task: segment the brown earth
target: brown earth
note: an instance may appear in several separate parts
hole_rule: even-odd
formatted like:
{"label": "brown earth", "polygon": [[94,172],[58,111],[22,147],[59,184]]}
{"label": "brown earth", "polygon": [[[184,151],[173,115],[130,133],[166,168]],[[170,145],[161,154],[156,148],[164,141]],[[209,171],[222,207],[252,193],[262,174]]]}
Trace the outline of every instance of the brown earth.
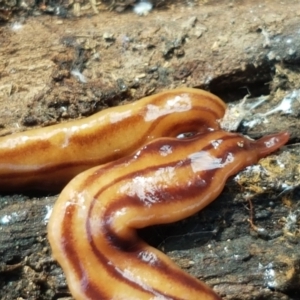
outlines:
{"label": "brown earth", "polygon": [[[255,118],[255,113],[267,111],[275,107],[285,96],[294,91],[296,96],[290,112],[272,114],[265,122],[250,128],[242,124],[238,129],[255,138],[270,132],[290,130],[292,140],[281,151],[261,161],[259,167],[248,169],[229,182],[221,196],[210,206],[195,216],[175,224],[150,228],[141,233],[147,241],[165,251],[184,269],[210,285],[225,299],[300,299],[300,224],[299,183],[300,179],[299,114],[300,98],[298,90],[300,86],[300,1],[254,1],[208,1],[178,1],[174,5],[169,1],[155,8],[146,16],[138,16],[128,9],[121,13],[108,10],[104,4],[97,4],[99,13],[95,15],[89,4],[81,5],[80,16],[64,15],[20,15],[12,17],[0,27],[0,135],[26,130],[34,126],[44,126],[86,116],[102,109],[164,90],[184,86],[204,88],[220,96],[227,102],[239,101],[250,92],[250,98],[269,95],[268,100],[247,118]],[[58,195],[20,194],[17,190],[15,195],[0,195],[0,299],[71,299],[62,270],[52,259],[46,232],[47,216]],[[75,70],[84,77],[73,76]]]}

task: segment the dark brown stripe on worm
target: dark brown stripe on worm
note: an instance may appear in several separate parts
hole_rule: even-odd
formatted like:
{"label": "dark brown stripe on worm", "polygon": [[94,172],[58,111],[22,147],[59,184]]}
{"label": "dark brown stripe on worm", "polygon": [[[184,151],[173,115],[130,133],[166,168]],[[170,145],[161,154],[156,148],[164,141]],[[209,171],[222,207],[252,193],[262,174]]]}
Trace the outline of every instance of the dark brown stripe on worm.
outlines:
{"label": "dark brown stripe on worm", "polygon": [[[72,263],[73,269],[76,274],[76,278],[80,278],[80,281],[84,281],[87,276],[85,271],[80,262],[80,255],[76,251],[76,246],[72,243],[77,240],[73,235],[72,227],[77,225],[73,221],[73,215],[76,214],[76,210],[77,210],[75,205],[69,205],[66,209],[66,211],[62,225],[62,235],[64,240],[61,243],[64,251],[67,253],[68,257]],[[104,292],[99,289],[98,285],[92,282],[88,282],[88,292],[90,299],[112,300]]]}

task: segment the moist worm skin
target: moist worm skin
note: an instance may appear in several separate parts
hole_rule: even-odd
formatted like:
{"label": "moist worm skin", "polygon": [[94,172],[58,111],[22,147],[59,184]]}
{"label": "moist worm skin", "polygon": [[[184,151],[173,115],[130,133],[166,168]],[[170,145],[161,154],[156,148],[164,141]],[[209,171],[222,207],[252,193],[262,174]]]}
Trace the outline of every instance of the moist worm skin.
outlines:
{"label": "moist worm skin", "polygon": [[71,293],[75,299],[110,300],[152,300],[156,299],[173,300],[212,300],[221,299],[208,286],[179,269],[168,257],[156,249],[148,245],[137,236],[136,229],[156,224],[170,223],[187,217],[197,212],[214,200],[221,192],[228,177],[259,160],[286,143],[289,137],[289,133],[279,133],[254,141],[238,134],[218,130],[204,133],[188,139],[161,138],[147,144],[134,154],[110,163],[90,169],[76,176],[63,190],[54,207],[48,226],[48,235],[53,254],[64,270]]}
{"label": "moist worm skin", "polygon": [[130,154],[143,145],[152,140],[159,137],[175,137],[180,134],[188,132],[201,132],[211,129],[219,129],[218,120],[222,118],[225,112],[226,106],[217,96],[203,90],[188,88],[181,88],[160,93],[129,104],[104,110],[87,118],[70,122],[10,135],[0,138],[0,191],[12,191],[26,189],[36,189],[53,191],[59,190],[76,175],[83,171],[95,166],[112,161]]}

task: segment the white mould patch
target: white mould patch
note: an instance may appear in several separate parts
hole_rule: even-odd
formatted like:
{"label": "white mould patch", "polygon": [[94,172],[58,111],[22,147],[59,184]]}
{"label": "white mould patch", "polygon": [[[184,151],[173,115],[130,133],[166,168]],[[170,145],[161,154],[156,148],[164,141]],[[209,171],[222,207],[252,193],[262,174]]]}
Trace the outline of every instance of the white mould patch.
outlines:
{"label": "white mould patch", "polygon": [[263,121],[263,123],[267,123],[269,122],[265,119],[266,120],[262,120],[262,118],[258,117],[257,118],[253,118],[252,120],[247,121],[243,121],[243,125],[248,128],[252,128],[257,125],[261,124]]}
{"label": "white mould patch", "polygon": [[277,287],[277,283],[275,279],[275,270],[271,268],[270,269],[266,269],[265,272],[264,276],[266,281],[266,283],[268,287],[273,289]]}
{"label": "white mould patch", "polygon": [[229,104],[226,110],[224,117],[220,121],[220,125],[222,129],[229,131],[236,131],[241,123],[246,117],[250,117],[252,115],[252,111],[257,107],[259,106],[268,99],[268,96],[262,96],[257,98],[253,98],[250,100],[256,100],[255,102],[250,104],[245,102],[250,101],[247,96],[245,96],[242,101],[238,104],[234,105],[235,104]]}
{"label": "white mould patch", "polygon": [[75,77],[78,81],[82,83],[86,83],[87,81],[86,77],[77,69],[73,69],[72,71],[71,69],[71,75]]}
{"label": "white mould patch", "polygon": [[276,280],[276,272],[274,268],[273,263],[270,263],[265,266],[264,266],[260,263],[259,262],[258,268],[259,272],[263,271],[263,275],[265,284],[268,288],[273,289],[277,287],[278,286],[278,282]]}
{"label": "white mould patch", "polygon": [[278,157],[276,161],[278,166],[283,169],[285,168],[285,164],[282,162],[280,158],[279,159]]}
{"label": "white mould patch", "polygon": [[264,117],[265,117],[278,112],[281,112],[285,114],[289,114],[293,112],[292,107],[292,103],[296,100],[300,101],[300,90],[298,89],[299,90],[295,90],[285,96],[281,102],[273,109],[263,114],[260,115]]}
{"label": "white mould patch", "polygon": [[27,217],[27,212],[25,211],[21,211],[23,212],[13,212],[10,214],[6,214],[1,217],[0,218],[0,224],[3,225],[7,225],[12,222],[17,222]]}
{"label": "white mould patch", "polygon": [[44,223],[47,224],[51,215],[53,208],[52,206],[48,205],[45,206],[46,212],[46,213],[44,217]]}
{"label": "white mould patch", "polygon": [[18,31],[22,29],[23,25],[22,23],[18,22],[14,22],[11,26],[11,30],[14,31]]}
{"label": "white mould patch", "polygon": [[292,190],[294,187],[295,186],[289,185],[286,183],[282,183],[281,185],[282,193],[281,194]]}
{"label": "white mould patch", "polygon": [[153,6],[154,5],[150,2],[145,0],[141,0],[140,2],[135,5],[134,4],[133,10],[135,13],[141,16],[145,16],[146,15],[152,10]]}
{"label": "white mould patch", "polygon": [[4,215],[0,220],[0,222],[3,226],[4,225],[8,224],[11,220],[12,216],[10,215]]}
{"label": "white mould patch", "polygon": [[291,211],[287,217],[285,219],[286,223],[284,227],[285,232],[294,233],[298,231],[300,231],[300,210],[294,210],[296,211]]}
{"label": "white mould patch", "polygon": [[[252,128],[257,125],[263,123],[268,123],[267,117],[271,115],[279,112],[283,114],[289,114],[293,113],[293,101],[300,101],[300,89],[291,92],[287,94],[277,106],[264,113],[253,113],[254,109],[266,101],[270,97],[266,96],[262,96],[258,98],[253,98],[258,100],[255,102],[250,104],[246,103],[247,95],[239,104],[233,105],[234,104],[229,104],[224,116],[220,123],[221,128],[228,131],[236,131],[241,123],[248,128]],[[249,98],[247,102],[249,102]]]}
{"label": "white mould patch", "polygon": [[268,174],[267,170],[262,166],[260,165],[253,165],[245,168],[245,169],[235,176],[234,176],[233,180],[237,182],[240,180],[241,176],[245,176],[247,177],[252,175],[253,174]]}
{"label": "white mould patch", "polygon": [[264,36],[265,40],[263,44],[263,47],[266,48],[271,46],[271,42],[269,33],[263,28],[261,31],[262,35]]}

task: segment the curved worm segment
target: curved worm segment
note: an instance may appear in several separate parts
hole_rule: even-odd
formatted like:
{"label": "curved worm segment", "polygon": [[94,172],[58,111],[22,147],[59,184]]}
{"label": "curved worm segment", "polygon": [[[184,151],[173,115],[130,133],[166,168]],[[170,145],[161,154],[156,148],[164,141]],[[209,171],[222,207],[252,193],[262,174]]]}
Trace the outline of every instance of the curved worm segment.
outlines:
{"label": "curved worm segment", "polygon": [[129,104],[104,110],[87,118],[70,122],[10,135],[0,138],[0,191],[11,191],[23,189],[59,190],[77,174],[94,166],[109,162],[132,153],[142,145],[154,139],[165,136],[174,137],[187,132],[200,132],[219,128],[218,119],[222,118],[225,112],[226,106],[217,96],[202,90],[189,88],[182,88],[160,93]]}
{"label": "curved worm segment", "polygon": [[259,158],[274,151],[287,141],[288,133],[283,133],[263,138],[257,141],[253,141],[241,135],[217,130],[217,131],[203,133],[188,139],[163,138],[150,142],[132,155],[84,172],[73,179],[62,192],[53,210],[48,227],[48,234],[53,253],[65,272],[70,290],[76,299],[90,299],[113,300],[126,299],[147,300],[151,299],[186,300],[212,300],[221,299],[209,287],[181,270],[164,254],[148,245],[137,236],[136,229],[155,224],[169,223],[183,219],[197,212],[214,200],[222,191],[227,178],[247,166],[257,162]]}

